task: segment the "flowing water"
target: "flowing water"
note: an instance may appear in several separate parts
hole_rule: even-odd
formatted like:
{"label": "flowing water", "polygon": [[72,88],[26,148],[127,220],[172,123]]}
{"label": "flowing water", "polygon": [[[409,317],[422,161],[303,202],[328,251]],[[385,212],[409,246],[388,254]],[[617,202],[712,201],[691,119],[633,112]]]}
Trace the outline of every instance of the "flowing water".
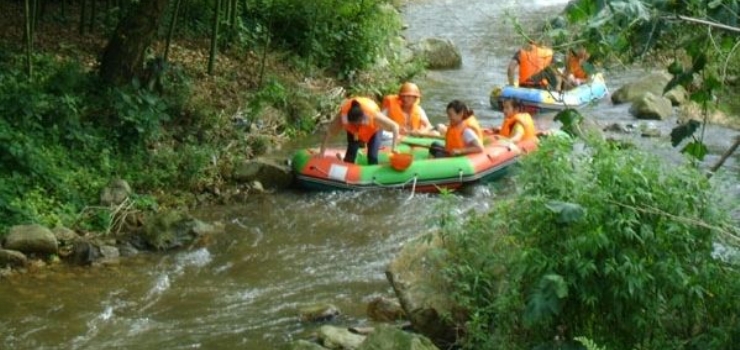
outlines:
{"label": "flowing water", "polygon": [[[433,230],[443,197],[392,191],[375,191],[360,193],[307,193],[287,191],[276,194],[252,197],[247,205],[204,208],[193,214],[206,221],[223,223],[227,230],[205,248],[171,254],[145,254],[125,260],[122,265],[97,268],[52,267],[30,274],[0,281],[0,349],[101,349],[105,348],[144,349],[275,349],[293,339],[310,337],[316,326],[299,323],[297,309],[320,303],[331,303],[342,309],[338,324],[366,325],[365,306],[372,297],[393,295],[383,273],[387,264],[409,238]],[[507,18],[520,16],[524,24],[561,9],[567,1],[531,0],[524,9],[520,1],[475,1],[431,0],[413,4],[404,9],[410,41],[429,36],[451,38],[463,53],[463,69],[431,72],[417,80],[424,94],[423,104],[434,122],[443,122],[444,107],[453,97],[465,100],[474,107],[483,124],[500,124],[501,114],[489,108],[488,91],[505,80],[505,66],[520,42]],[[463,211],[473,208],[485,210],[496,197],[505,194],[506,179],[500,183],[477,187],[465,196],[453,196],[445,208]],[[605,101],[587,110],[600,121],[634,122],[623,106],[614,106]],[[733,131],[711,127],[706,133],[712,154],[706,162],[710,165],[729,144]],[[721,184],[732,197],[738,198],[737,157],[729,161]],[[638,143],[678,161],[677,151],[659,141],[636,139]],[[644,72],[634,69],[607,76],[612,89]],[[547,116],[539,117],[538,123],[553,124]],[[658,125],[666,133],[671,123]]]}

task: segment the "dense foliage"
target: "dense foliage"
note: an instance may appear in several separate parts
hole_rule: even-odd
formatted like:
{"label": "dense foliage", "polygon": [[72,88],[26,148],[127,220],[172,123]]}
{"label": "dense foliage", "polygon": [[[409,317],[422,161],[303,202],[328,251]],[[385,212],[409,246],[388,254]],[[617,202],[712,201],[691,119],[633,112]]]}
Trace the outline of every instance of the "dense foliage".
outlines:
{"label": "dense foliage", "polygon": [[[218,38],[218,45],[238,63],[238,57],[252,57],[248,62],[253,66],[255,53],[259,53],[261,67],[244,67],[261,76],[241,84],[250,89],[227,93],[238,98],[225,108],[218,99],[223,92],[197,89],[203,68],[194,69],[191,62],[163,61],[161,51],[147,50],[142,74],[129,83],[118,86],[107,85],[78,57],[86,54],[99,57],[100,53],[79,52],[90,34],[104,41],[116,27],[116,22],[140,2],[115,2],[104,8],[71,7],[80,11],[80,16],[75,18],[66,2],[52,2],[29,18],[30,24],[40,23],[31,37],[58,35],[43,31],[58,26],[76,28],[75,19],[85,18],[79,25],[80,33],[61,31],[67,35],[52,39],[73,54],[66,58],[55,45],[47,52],[26,41],[10,41],[13,36],[0,36],[0,45],[12,49],[0,52],[0,168],[0,236],[9,226],[22,223],[63,224],[77,229],[105,231],[112,221],[112,208],[96,208],[101,189],[112,179],[124,178],[140,196],[135,197],[135,205],[151,207],[154,196],[170,205],[193,203],[193,196],[213,192],[229,181],[230,171],[238,161],[264,152],[276,135],[292,136],[312,131],[316,126],[317,118],[334,106],[327,96],[313,92],[290,79],[293,70],[311,72],[310,76],[323,79],[319,72],[329,70],[345,78],[370,66],[400,29],[399,15],[379,0],[358,2],[332,1],[224,1],[216,17],[216,0],[170,1],[157,38],[161,45],[172,28],[179,44],[200,47],[201,54],[208,51],[203,43],[210,39],[213,19],[223,22],[224,34]],[[216,83],[209,88],[234,90],[233,77],[212,79]],[[390,74],[368,83],[380,86],[397,83],[398,77]],[[270,72],[270,65],[283,67],[290,72]],[[179,2],[178,25],[170,27]],[[288,62],[275,63],[276,57],[289,57]],[[89,2],[72,2],[73,5],[90,6]],[[24,7],[10,5],[12,11]],[[401,61],[393,67],[404,67]],[[239,65],[227,69],[239,70]]]}
{"label": "dense foliage", "polygon": [[583,337],[607,349],[730,349],[740,342],[740,272],[737,265],[713,257],[714,246],[723,235],[737,235],[723,211],[723,202],[714,195],[705,176],[689,167],[666,165],[658,159],[635,150],[616,150],[605,144],[598,144],[572,156],[572,141],[557,139],[545,142],[540,150],[525,159],[518,177],[519,197],[498,204],[494,212],[469,220],[463,229],[445,232],[450,267],[444,272],[455,289],[454,298],[471,313],[465,347],[472,349],[563,349],[580,347],[573,337]]}

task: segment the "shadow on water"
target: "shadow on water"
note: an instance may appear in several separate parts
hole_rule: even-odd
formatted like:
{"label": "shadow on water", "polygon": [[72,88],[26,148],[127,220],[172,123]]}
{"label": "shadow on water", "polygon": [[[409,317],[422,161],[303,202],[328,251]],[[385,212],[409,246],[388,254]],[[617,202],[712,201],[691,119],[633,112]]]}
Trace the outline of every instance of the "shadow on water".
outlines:
{"label": "shadow on water", "polygon": [[[125,266],[112,266],[95,269],[57,267],[21,278],[0,281],[0,300],[4,300],[0,326],[3,330],[0,349],[81,349],[126,348],[149,349],[221,348],[273,349],[295,338],[309,337],[316,327],[298,322],[297,308],[318,303],[332,303],[344,311],[337,323],[357,325],[368,323],[364,307],[372,297],[393,295],[383,273],[387,264],[407,240],[433,229],[441,210],[487,209],[496,198],[506,194],[510,179],[488,186],[477,186],[463,196],[452,196],[443,208],[444,197],[417,194],[409,199],[409,192],[389,191],[326,193],[287,192],[254,197],[245,205],[204,208],[194,215],[206,221],[221,221],[227,230],[206,248],[172,254],[149,254],[126,260]],[[520,41],[506,15],[520,17],[525,25],[563,7],[567,1],[533,0],[529,9],[519,5],[520,1],[474,1],[431,0],[409,6],[403,11],[409,26],[407,37],[411,40],[432,36],[451,38],[463,53],[463,67],[459,70],[430,72],[418,80],[424,94],[423,104],[434,122],[444,122],[444,106],[455,97],[470,102],[485,125],[499,125],[502,115],[489,107],[488,94],[492,87],[505,81],[505,67]],[[583,111],[601,122],[634,122],[624,106],[612,106],[608,99]],[[732,131],[711,127],[706,134],[712,153],[706,163],[710,165],[729,144]],[[738,164],[736,155],[716,178],[736,202],[740,190],[737,182]],[[663,139],[644,139],[634,135],[635,143],[680,162],[680,154]],[[645,73],[635,69],[607,76],[612,89]],[[658,125],[665,136],[675,120]],[[550,115],[539,117],[538,123],[553,124]],[[315,145],[315,139],[300,141],[302,146]]]}

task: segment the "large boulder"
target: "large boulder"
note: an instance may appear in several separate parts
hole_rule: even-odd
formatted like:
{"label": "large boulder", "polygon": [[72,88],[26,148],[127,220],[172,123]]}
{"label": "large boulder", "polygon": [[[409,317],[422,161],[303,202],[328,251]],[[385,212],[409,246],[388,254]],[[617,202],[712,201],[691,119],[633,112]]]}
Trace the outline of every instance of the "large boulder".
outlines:
{"label": "large boulder", "polygon": [[459,310],[447,291],[449,288],[441,278],[439,273],[441,266],[433,252],[441,246],[441,240],[437,235],[430,240],[420,238],[407,243],[399,254],[389,265],[386,271],[386,275],[408,319],[416,331],[428,337],[441,348],[445,348],[455,343],[457,339],[457,325],[465,322],[467,318],[464,312]]}
{"label": "large boulder", "polygon": [[298,340],[293,342],[286,347],[287,350],[326,350],[326,348],[316,343],[305,340]]}
{"label": "large boulder", "polygon": [[666,119],[673,114],[673,108],[670,100],[665,97],[648,92],[634,102],[630,108],[630,113],[639,119],[662,120]]}
{"label": "large boulder", "polygon": [[257,181],[267,188],[277,189],[289,187],[293,181],[293,173],[289,166],[282,161],[261,157],[253,159],[246,160],[235,167],[232,175],[234,179],[240,182],[249,183]]}
{"label": "large boulder", "polygon": [[682,105],[689,99],[689,95],[686,89],[682,85],[678,85],[665,93],[664,96],[670,100],[673,106],[677,106]]}
{"label": "large boulder", "polygon": [[175,211],[170,211],[153,214],[145,223],[143,232],[141,236],[145,241],[148,247],[163,251],[181,248],[191,248],[201,246],[207,243],[215,233],[223,232],[224,228],[219,224],[211,224],[203,222],[192,217],[186,213]]}
{"label": "large boulder", "polygon": [[370,319],[377,322],[391,322],[403,319],[405,318],[405,314],[398,301],[393,299],[377,297],[370,302],[367,307],[367,314]]}
{"label": "large boulder", "polygon": [[656,72],[647,75],[643,78],[637,81],[631,82],[626,84],[621,87],[611,95],[612,102],[615,104],[628,103],[633,103],[649,92],[657,96],[662,96],[665,87],[671,79],[671,75],[666,72]]}
{"label": "large boulder", "polygon": [[101,205],[106,206],[114,206],[118,205],[122,203],[131,195],[132,191],[130,186],[125,180],[119,179],[113,179],[107,186],[101,190],[100,197]]}
{"label": "large boulder", "polygon": [[18,267],[24,267],[28,265],[28,260],[25,255],[21,252],[12,250],[0,249],[0,268],[5,266]]}
{"label": "large boulder", "polygon": [[365,336],[359,335],[351,332],[347,329],[328,325],[320,327],[318,334],[321,344],[325,347],[331,349],[357,349],[365,339]]}
{"label": "large boulder", "polygon": [[56,254],[58,250],[58,245],[57,240],[53,232],[46,227],[36,224],[22,225],[13,226],[5,238],[4,248],[19,251],[24,253],[49,254]]}
{"label": "large boulder", "polygon": [[411,48],[417,58],[418,56],[426,62],[426,68],[431,69],[456,69],[462,67],[462,57],[458,49],[450,39],[432,38],[425,38],[418,42],[413,44]]}
{"label": "large boulder", "polygon": [[381,325],[372,332],[359,347],[358,350],[439,350],[428,338],[420,335],[407,332],[388,325]]}

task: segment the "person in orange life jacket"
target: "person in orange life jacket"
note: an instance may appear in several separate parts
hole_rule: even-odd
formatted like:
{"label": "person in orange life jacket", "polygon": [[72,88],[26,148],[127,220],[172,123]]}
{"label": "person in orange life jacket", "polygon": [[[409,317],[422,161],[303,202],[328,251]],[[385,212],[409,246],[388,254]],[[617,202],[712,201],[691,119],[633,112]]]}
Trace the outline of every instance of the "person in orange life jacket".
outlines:
{"label": "person in orange life jacket", "polygon": [[522,106],[513,99],[504,99],[501,108],[504,115],[504,119],[501,127],[497,130],[499,135],[507,138],[513,142],[516,142],[533,139],[537,138],[537,133],[534,122],[530,114],[522,111]]}
{"label": "person in orange life jacket", "polygon": [[354,97],[343,102],[339,111],[331,122],[323,140],[317,156],[323,157],[325,153],[327,142],[343,128],[346,132],[348,145],[343,160],[349,163],[354,163],[360,147],[367,145],[368,164],[378,164],[378,153],[382,140],[382,130],[391,131],[393,135],[391,149],[395,151],[399,133],[399,127],[395,122],[380,112],[378,105],[372,99],[364,97]]}
{"label": "person in orange life jacket", "polygon": [[[537,45],[531,40],[514,54],[507,68],[508,85],[554,90],[559,91],[562,84],[562,79],[558,70],[552,65],[553,57],[553,53],[552,49],[542,46]],[[517,66],[519,70],[518,75],[518,80],[514,80]]]}
{"label": "person in orange life jacket", "polygon": [[584,70],[583,65],[588,60],[590,56],[587,50],[582,47],[575,49],[576,50],[571,49],[567,51],[565,69],[564,73],[565,79],[563,82],[563,89],[570,89],[586,82],[589,78],[588,73]]}
{"label": "person in orange life jacket", "polygon": [[[483,140],[483,129],[474,114],[474,111],[466,106],[468,112],[464,114],[463,119],[467,126],[473,129],[476,133],[479,139],[479,140]],[[448,126],[444,124],[438,124],[436,127],[436,132],[443,137],[447,133]]]}
{"label": "person in orange life jacket", "polygon": [[472,111],[462,102],[458,100],[453,100],[447,106],[446,110],[449,120],[449,124],[446,129],[445,134],[445,145],[443,146],[437,142],[433,142],[430,148],[431,155],[436,158],[462,155],[483,152],[484,148],[476,130],[465,122],[465,118],[472,115]]}
{"label": "person in orange life jacket", "polygon": [[382,107],[382,112],[399,125],[401,134],[414,134],[423,135],[432,130],[431,124],[424,109],[419,104],[421,93],[417,85],[413,83],[407,82],[401,85],[398,95],[388,95],[384,97]]}

